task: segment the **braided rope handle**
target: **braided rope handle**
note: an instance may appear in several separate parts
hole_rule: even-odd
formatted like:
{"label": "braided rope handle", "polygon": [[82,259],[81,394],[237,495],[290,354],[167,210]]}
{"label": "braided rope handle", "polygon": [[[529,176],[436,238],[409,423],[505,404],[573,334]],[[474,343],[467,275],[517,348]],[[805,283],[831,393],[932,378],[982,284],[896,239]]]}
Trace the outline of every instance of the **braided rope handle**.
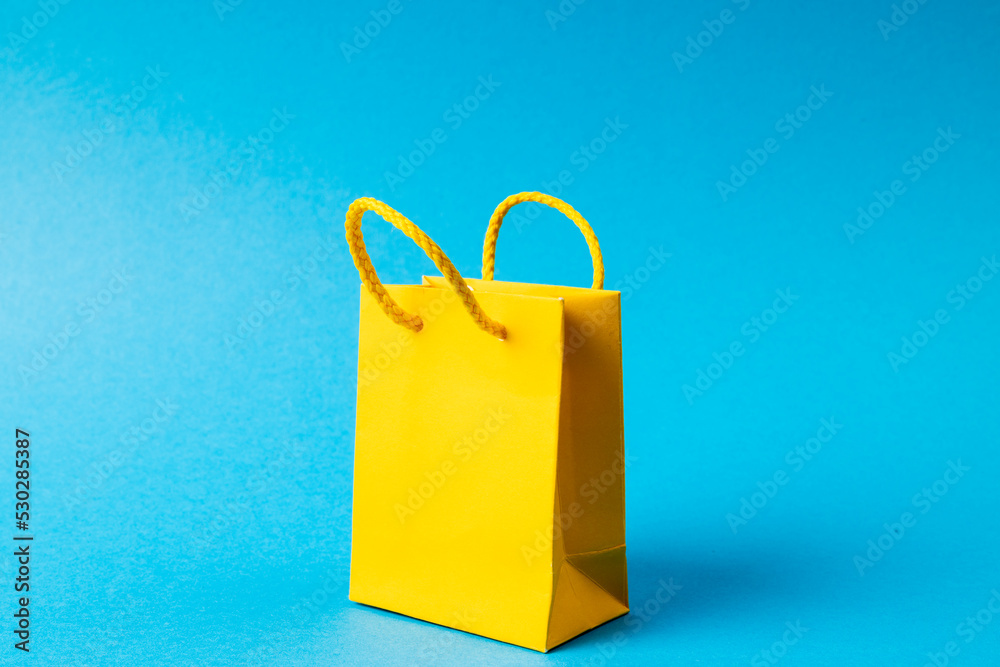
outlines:
{"label": "braided rope handle", "polygon": [[369,197],[355,199],[348,209],[345,222],[346,237],[352,257],[364,284],[390,319],[416,332],[424,328],[420,316],[405,312],[389,294],[379,279],[364,244],[361,226],[363,216],[366,211],[373,211],[405,234],[424,250],[460,298],[479,328],[502,340],[506,338],[507,332],[504,326],[488,317],[482,310],[467,284],[452,263],[435,242],[407,218],[383,202]]}
{"label": "braided rope handle", "polygon": [[544,204],[561,212],[574,222],[582,233],[589,247],[593,264],[593,280],[592,289],[603,289],[604,273],[603,261],[598,240],[589,223],[570,205],[558,198],[539,192],[522,192],[508,197],[496,207],[490,221],[484,244],[482,276],[484,280],[493,280],[494,274],[495,254],[499,231],[504,217],[511,208],[520,203],[532,201]]}

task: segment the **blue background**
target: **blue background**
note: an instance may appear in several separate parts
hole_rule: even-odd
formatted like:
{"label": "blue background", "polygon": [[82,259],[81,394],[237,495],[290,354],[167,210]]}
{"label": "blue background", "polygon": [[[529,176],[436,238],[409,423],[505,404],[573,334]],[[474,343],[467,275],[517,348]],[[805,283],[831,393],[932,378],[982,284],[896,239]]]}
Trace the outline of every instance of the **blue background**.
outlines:
{"label": "blue background", "polygon": [[[91,665],[364,664],[774,664],[923,665],[953,641],[956,665],[997,664],[1000,618],[970,633],[964,619],[985,607],[1000,583],[997,495],[1000,280],[988,281],[960,310],[954,292],[1000,250],[997,217],[999,2],[927,2],[891,33],[892,2],[725,1],[666,4],[619,2],[556,3],[409,2],[356,54],[343,49],[388,2],[244,2],[222,13],[212,0],[160,3],[71,0],[46,20],[36,1],[10,0],[2,8],[0,88],[0,418],[4,507],[13,503],[13,429],[32,434],[32,635],[30,656],[12,649],[14,558],[0,555],[3,664]],[[602,241],[609,287],[629,277],[640,286],[624,301],[624,351],[629,565],[633,613],[543,655],[350,603],[347,599],[359,280],[342,237],[345,208],[357,195],[381,198],[427,230],[466,275],[478,276],[483,232],[494,206],[511,192],[550,188],[563,170],[572,178],[560,193],[590,220]],[[547,209],[531,224],[505,225],[498,248],[497,279],[589,285],[589,255],[575,227]],[[413,282],[434,269],[417,247],[374,217],[365,226],[373,257],[385,282]],[[717,186],[772,137],[779,150],[725,198]],[[898,178],[906,189],[861,236],[844,230]],[[871,567],[856,563],[905,511],[916,521]],[[903,169],[949,128],[959,136],[915,182]],[[385,177],[439,127],[446,137],[401,183]],[[907,364],[889,362],[939,309],[948,319]],[[815,436],[823,418],[843,426],[804,466],[785,455]],[[500,83],[457,128],[446,112],[475,91],[481,76]],[[813,85],[833,94],[790,135],[775,124],[809,100]],[[970,469],[932,503],[914,497],[943,477],[951,461]],[[799,298],[764,331],[753,324],[786,288]],[[581,151],[617,120],[622,132],[590,160]],[[276,134],[262,133],[276,109],[295,116]],[[700,396],[685,392],[701,371],[717,377]],[[654,247],[672,257],[656,272],[642,270]],[[710,365],[736,342],[745,346],[727,369]],[[661,580],[681,587],[666,605],[655,602]],[[733,531],[743,498],[762,506]],[[808,630],[789,645],[786,622]],[[62,169],[72,149],[89,153]],[[5,508],[3,540],[15,530]]]}

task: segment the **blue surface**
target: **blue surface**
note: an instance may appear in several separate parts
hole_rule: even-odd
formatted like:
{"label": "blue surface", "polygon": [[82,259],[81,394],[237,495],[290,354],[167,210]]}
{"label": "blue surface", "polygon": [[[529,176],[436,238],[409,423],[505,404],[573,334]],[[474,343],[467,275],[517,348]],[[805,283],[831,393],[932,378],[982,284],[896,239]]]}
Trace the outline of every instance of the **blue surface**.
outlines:
{"label": "blue surface", "polygon": [[[623,664],[782,665],[866,665],[997,664],[1000,619],[984,611],[1000,585],[998,346],[1000,279],[977,284],[977,271],[1000,251],[997,213],[999,2],[903,2],[913,13],[895,29],[892,2],[813,3],[746,0],[674,4],[585,2],[425,3],[334,3],[49,1],[52,18],[36,18],[44,1],[8,0],[0,18],[0,189],[0,364],[4,540],[11,539],[14,428],[32,435],[32,653],[13,650],[13,550],[0,557],[1,663],[50,665]],[[421,225],[468,275],[478,276],[482,238],[491,209],[510,192],[550,188],[564,170],[562,195],[594,223],[604,250],[609,286],[632,279],[624,306],[627,482],[629,571],[633,612],[544,656],[350,603],[347,594],[359,280],[342,237],[345,208],[356,195],[382,198]],[[588,285],[590,257],[574,226],[547,210],[532,224],[506,225],[498,245],[498,279]],[[409,240],[375,219],[366,227],[373,257],[386,282],[414,282],[434,267]],[[372,18],[392,20],[356,52],[344,48]],[[400,161],[433,136],[444,137],[411,173]],[[662,270],[643,272],[652,249],[672,254]],[[784,314],[769,313],[778,290],[791,290]],[[655,601],[670,582],[680,587],[664,606]],[[860,235],[858,207],[872,210]]]}

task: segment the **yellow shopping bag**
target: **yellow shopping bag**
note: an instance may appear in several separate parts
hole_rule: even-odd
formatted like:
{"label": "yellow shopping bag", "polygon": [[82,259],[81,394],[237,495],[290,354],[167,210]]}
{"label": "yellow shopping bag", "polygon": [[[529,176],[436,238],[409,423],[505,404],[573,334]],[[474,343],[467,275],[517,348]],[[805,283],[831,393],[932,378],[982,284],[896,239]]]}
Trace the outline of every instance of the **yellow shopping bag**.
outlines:
{"label": "yellow shopping bag", "polygon": [[[507,199],[495,210],[485,239],[482,280],[465,280],[438,246],[408,219],[380,201],[363,197],[350,205],[346,218],[347,240],[362,279],[350,593],[351,600],[543,652],[628,611],[624,521],[623,405],[619,292],[603,290],[603,265],[598,243],[588,222],[564,201],[539,193],[522,193]],[[560,210],[576,223],[588,242],[595,266],[591,289],[493,281],[494,251],[503,216],[513,205],[534,200]],[[421,285],[382,285],[365,249],[360,224],[365,211],[375,211],[415,241],[435,263],[443,277],[425,277]]]}

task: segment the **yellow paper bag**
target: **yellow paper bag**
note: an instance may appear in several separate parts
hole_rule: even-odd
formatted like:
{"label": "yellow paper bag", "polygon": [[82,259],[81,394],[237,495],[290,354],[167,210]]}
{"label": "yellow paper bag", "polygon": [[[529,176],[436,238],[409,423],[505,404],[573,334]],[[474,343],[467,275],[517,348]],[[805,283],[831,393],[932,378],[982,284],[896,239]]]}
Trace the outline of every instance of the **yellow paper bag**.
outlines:
{"label": "yellow paper bag", "polygon": [[[349,207],[346,222],[347,238],[362,279],[350,593],[351,600],[543,652],[628,611],[624,521],[624,473],[620,293],[603,289],[603,265],[598,243],[589,224],[568,204],[538,192],[510,196],[495,211],[485,238],[483,280],[464,280],[438,246],[409,220],[379,200],[360,198]],[[585,234],[594,262],[594,283],[590,289],[493,281],[494,250],[503,215],[514,205],[533,199],[566,213]],[[365,250],[360,221],[368,209],[379,214],[414,240],[433,260],[443,277],[425,277],[421,285],[382,285]]]}

